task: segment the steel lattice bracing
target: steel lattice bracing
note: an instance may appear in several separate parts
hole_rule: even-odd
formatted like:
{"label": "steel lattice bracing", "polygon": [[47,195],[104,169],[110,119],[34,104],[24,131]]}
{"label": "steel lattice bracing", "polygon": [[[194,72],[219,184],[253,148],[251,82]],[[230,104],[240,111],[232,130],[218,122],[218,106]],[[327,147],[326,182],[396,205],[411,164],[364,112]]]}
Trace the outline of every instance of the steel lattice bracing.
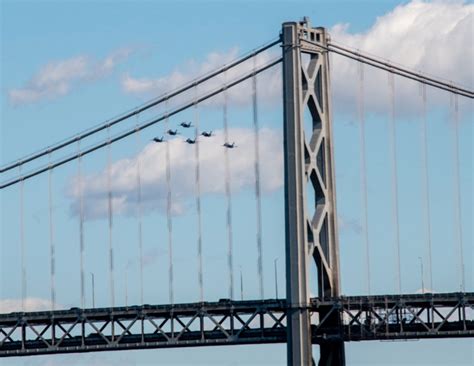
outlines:
{"label": "steel lattice bracing", "polygon": [[343,319],[341,328],[326,324],[323,317],[313,328],[313,341],[319,343],[318,339],[323,333],[326,337],[338,339],[342,337],[344,341],[355,341],[436,338],[461,337],[474,337],[474,293],[448,293],[446,294],[388,295],[343,297],[330,301],[312,300],[312,309],[320,314],[325,312],[328,317],[331,312],[339,314]]}
{"label": "steel lattice bracing", "polygon": [[[312,362],[310,327],[311,321],[306,306],[309,300],[309,283],[316,280],[318,284],[319,297],[334,297],[339,295],[339,260],[337,234],[336,209],[329,89],[329,61],[327,50],[328,36],[324,28],[311,28],[307,19],[298,23],[284,23],[282,32],[283,52],[284,139],[285,171],[286,240],[287,300],[290,307],[288,341],[288,364],[310,366]],[[342,342],[329,342],[321,346],[321,365],[344,364],[344,348]],[[341,322],[337,314],[331,312],[326,319],[334,326]],[[318,279],[309,279],[309,266],[316,264],[318,272]],[[305,130],[305,110],[308,110],[310,128]],[[314,202],[308,202],[308,197],[314,197]],[[304,62],[303,57],[309,58],[308,63]]]}
{"label": "steel lattice bracing", "polygon": [[286,342],[286,329],[284,321],[286,314],[286,304],[284,300],[253,301],[234,301],[226,300],[215,303],[200,303],[150,306],[151,305],[110,308],[87,309],[83,310],[75,308],[65,311],[5,314],[0,316],[0,356],[10,356],[57,353],[97,351],[190,346],[249,344]]}
{"label": "steel lattice bracing", "polygon": [[[249,344],[286,343],[287,322],[286,315],[289,308],[284,300],[244,301],[225,301],[214,303],[200,303],[150,306],[150,305],[82,310],[76,309],[28,313],[14,313],[0,315],[0,357],[12,356],[135,349]],[[474,336],[474,293],[450,293],[452,294],[398,295],[347,297],[321,300],[312,298],[307,309],[315,324],[311,326],[311,342],[315,344],[325,344],[330,340],[357,341],[399,339],[414,339]],[[336,327],[329,320],[334,313],[344,321]]]}

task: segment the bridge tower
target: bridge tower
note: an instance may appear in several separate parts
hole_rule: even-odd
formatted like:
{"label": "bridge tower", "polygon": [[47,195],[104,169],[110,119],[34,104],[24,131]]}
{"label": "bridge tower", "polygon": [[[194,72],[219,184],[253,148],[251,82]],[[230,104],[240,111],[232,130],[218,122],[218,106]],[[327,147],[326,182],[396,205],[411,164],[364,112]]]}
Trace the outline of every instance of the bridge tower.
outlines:
{"label": "bridge tower", "polygon": [[[286,239],[286,282],[288,309],[288,365],[312,365],[311,316],[308,305],[310,300],[309,281],[309,265],[317,265],[318,294],[320,298],[337,296],[340,294],[339,265],[333,148],[331,124],[329,69],[329,59],[327,51],[329,36],[324,28],[311,28],[309,20],[305,18],[300,22],[286,22],[282,26],[283,75],[284,131]],[[344,345],[342,339],[336,339],[320,345],[320,355],[319,365],[345,365]],[[337,313],[333,316],[328,313],[329,321],[337,328],[341,322]],[[305,132],[305,108],[310,116],[311,133]],[[314,202],[307,203],[309,197],[314,197]],[[323,311],[319,319],[326,317]]]}

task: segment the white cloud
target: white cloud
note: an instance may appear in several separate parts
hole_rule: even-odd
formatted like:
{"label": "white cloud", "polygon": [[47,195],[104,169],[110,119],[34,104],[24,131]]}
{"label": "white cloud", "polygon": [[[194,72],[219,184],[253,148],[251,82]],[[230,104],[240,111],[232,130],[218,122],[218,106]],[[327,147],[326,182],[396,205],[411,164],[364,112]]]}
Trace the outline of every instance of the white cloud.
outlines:
{"label": "white cloud", "polygon": [[[136,78],[128,74],[123,75],[122,80],[122,88],[126,93],[144,95],[151,95],[156,96],[173,90],[200,76],[207,74],[238,58],[238,48],[233,48],[226,53],[214,52],[207,55],[205,60],[201,63],[193,60],[188,61],[185,65],[179,66],[170,74],[166,76],[157,78],[147,78],[149,77]],[[216,89],[224,84],[250,72],[256,67],[262,66],[268,63],[278,56],[276,52],[272,51],[268,51],[258,55],[255,64],[253,60],[249,60],[227,71],[225,77],[223,75],[214,78],[204,83],[199,86],[199,94]],[[274,101],[281,95],[281,76],[280,68],[277,66],[258,76],[259,94],[259,100],[263,102]],[[235,86],[228,90],[229,103],[240,104],[248,104],[251,100],[251,85],[248,83]],[[220,98],[214,98],[205,104],[211,104],[217,102],[222,103]],[[194,97],[194,91],[191,91],[184,99]]]}
{"label": "white cloud", "polygon": [[426,288],[420,288],[415,291],[416,294],[420,294],[433,293],[437,293],[437,291],[424,287]]}
{"label": "white cloud", "polygon": [[[113,209],[115,214],[135,214],[137,207],[137,160],[140,164],[143,211],[157,210],[165,212],[167,192],[166,173],[166,143],[148,143],[137,157],[117,161],[111,165],[111,189],[113,193]],[[170,147],[173,200],[173,214],[179,214],[186,210],[187,201],[194,197],[195,191],[195,147],[184,142],[182,138],[174,138],[169,141]],[[215,136],[208,138],[201,137],[198,142],[200,147],[201,191],[203,195],[225,193],[225,185],[224,140],[222,131],[215,131]],[[236,193],[245,188],[252,188],[254,184],[254,135],[252,129],[229,129],[230,140],[236,142],[237,147],[229,151],[232,191]],[[274,191],[283,185],[283,171],[282,140],[281,135],[277,130],[262,128],[260,132],[261,186],[263,192]],[[83,177],[85,214],[88,219],[106,216],[108,204],[107,170]],[[79,185],[76,176],[69,188],[69,194],[73,200],[71,208],[74,215],[78,210]]]}
{"label": "white cloud", "polygon": [[[51,301],[46,299],[30,297],[25,299],[24,303],[24,307],[25,307],[24,311],[28,312],[31,311],[38,311],[51,310],[53,307]],[[21,312],[22,310],[22,299],[5,299],[0,301],[0,313]],[[56,308],[61,308],[62,306],[56,305]]]}
{"label": "white cloud", "polygon": [[100,69],[105,72],[110,71],[112,71],[119,63],[124,61],[129,57],[132,52],[132,48],[122,48],[113,52],[109,55],[102,61],[100,65]]}
{"label": "white cloud", "polygon": [[[338,24],[330,29],[331,39],[337,43],[359,49],[363,52],[378,56],[409,68],[462,84],[472,89],[474,82],[473,66],[474,61],[472,45],[474,41],[473,24],[474,5],[458,1],[437,1],[433,2],[413,1],[409,3],[398,6],[390,12],[377,18],[376,22],[367,31],[360,33],[351,33],[348,24]],[[357,80],[357,63],[337,55],[333,55],[332,76],[333,88],[338,107],[355,103],[355,88],[348,87],[348,80]],[[371,111],[385,109],[388,104],[388,78],[386,72],[374,72],[370,66],[365,66],[365,89],[367,109]],[[396,98],[409,110],[419,102],[417,82],[403,83],[396,76]],[[445,103],[449,103],[449,97],[445,97]]]}
{"label": "white cloud", "polygon": [[[350,32],[350,24],[338,24],[329,29],[332,40],[341,44],[356,48],[366,53],[375,55],[406,67],[462,84],[472,89],[474,82],[473,31],[473,19],[474,5],[460,1],[445,1],[425,2],[416,0],[399,6],[379,17],[371,27],[362,33]],[[158,78],[146,77],[135,77],[129,74],[123,75],[121,83],[123,90],[127,93],[138,95],[154,96],[168,92],[199,76],[216,69],[238,57],[238,49],[234,48],[227,52],[215,52],[208,54],[202,64],[192,60],[176,68],[170,75]],[[356,102],[357,83],[347,81],[356,81],[358,63],[334,54],[332,58],[331,76],[337,108],[352,108]],[[374,72],[371,67],[365,66],[365,98],[368,111],[386,111],[388,104],[388,77],[386,72]],[[261,102],[281,103],[281,68],[279,66],[259,76],[259,94]],[[402,82],[396,77],[396,98],[405,106],[403,112],[413,112],[419,102],[417,82]],[[246,84],[229,89],[229,102],[236,104],[245,104],[250,102],[250,84]],[[228,71],[227,81],[252,70],[254,61],[250,60],[235,68]],[[258,55],[258,64],[261,65],[278,56],[280,51],[275,49]],[[223,77],[212,80],[200,86],[199,93],[213,89],[223,84]],[[207,103],[222,103],[221,98],[214,98]],[[183,97],[179,101],[192,98],[193,92]],[[449,98],[445,97],[445,103],[449,103]]]}
{"label": "white cloud", "polygon": [[125,60],[131,54],[131,49],[125,48],[114,51],[102,60],[94,60],[87,56],[83,55],[63,60],[51,62],[41,67],[40,69],[23,87],[11,89],[8,92],[10,102],[15,105],[29,104],[46,99],[53,99],[68,94],[77,83],[91,81],[104,77],[113,71],[117,64]]}
{"label": "white cloud", "polygon": [[131,93],[150,93],[153,89],[157,88],[159,81],[143,78],[144,79],[139,79],[131,77],[126,73],[122,78],[122,87],[126,92]]}

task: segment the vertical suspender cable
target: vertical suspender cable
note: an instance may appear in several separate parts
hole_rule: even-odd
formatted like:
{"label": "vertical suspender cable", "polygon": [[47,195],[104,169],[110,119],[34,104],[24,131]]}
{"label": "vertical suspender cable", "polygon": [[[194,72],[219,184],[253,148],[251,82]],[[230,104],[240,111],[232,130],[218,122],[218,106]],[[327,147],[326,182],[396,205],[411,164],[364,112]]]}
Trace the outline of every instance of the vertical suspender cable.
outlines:
{"label": "vertical suspender cable", "polygon": [[[48,179],[48,195],[49,217],[49,228],[50,250],[50,282],[51,304],[52,310],[55,310],[56,299],[55,286],[55,245],[54,234],[53,209],[52,186],[52,174],[54,170],[50,169]],[[51,164],[51,154],[49,154],[49,161]]]}
{"label": "vertical suspender cable", "polygon": [[461,291],[465,292],[464,260],[463,253],[462,223],[461,202],[460,175],[459,143],[459,113],[458,98],[456,94],[452,94],[451,99],[453,139],[454,173],[453,177],[454,179],[453,186],[454,184],[454,209],[455,241],[458,245],[459,264],[460,268]]}
{"label": "vertical suspender cable", "polygon": [[108,138],[107,153],[107,179],[108,201],[108,227],[109,249],[109,276],[110,298],[111,307],[115,307],[115,297],[114,274],[114,264],[113,241],[113,199],[111,183],[111,179],[112,159],[111,154],[110,131],[110,126],[107,129]]}
{"label": "vertical suspender cable", "polygon": [[365,95],[364,84],[364,66],[362,63],[358,63],[359,89],[358,108],[359,130],[360,158],[361,199],[362,205],[362,223],[364,239],[367,289],[367,293],[371,295],[370,270],[370,253],[368,225],[368,203],[367,180],[366,151],[365,128],[365,111],[364,106],[365,102],[364,93]]}
{"label": "vertical suspender cable", "polygon": [[392,189],[393,221],[395,233],[396,257],[397,283],[397,293],[401,293],[401,267],[400,250],[399,227],[398,189],[397,159],[396,144],[395,108],[395,91],[394,74],[390,72],[388,73],[389,95],[390,110],[389,131],[389,140],[392,176]]}
{"label": "vertical suspender cable", "polygon": [[253,115],[254,137],[254,161],[255,183],[256,207],[256,213],[257,223],[256,234],[258,258],[257,261],[260,299],[264,299],[263,272],[262,236],[262,228],[261,197],[260,174],[259,138],[258,108],[257,79],[255,72],[256,68],[256,61],[257,55],[254,58],[254,73],[252,77],[252,95]]}
{"label": "vertical suspender cable", "polygon": [[[232,203],[230,181],[230,174],[229,157],[228,148],[225,148],[224,156],[225,158],[225,187],[227,202],[227,225],[228,247],[228,261],[229,283],[229,298],[232,299],[234,298],[233,262],[233,245],[232,222]],[[224,135],[226,143],[230,143],[229,138],[228,128],[227,107],[227,98],[228,100],[226,84],[224,88],[223,94],[224,98],[223,111]],[[226,83],[226,73],[224,73],[225,83]]]}
{"label": "vertical suspender cable", "polygon": [[427,247],[429,274],[429,281],[428,285],[429,289],[433,289],[432,264],[432,250],[431,227],[430,197],[428,162],[427,119],[427,106],[426,85],[420,82],[420,88],[422,101],[421,116],[421,153],[422,175],[422,186],[424,210],[425,232],[425,238]]}
{"label": "vertical suspender cable", "polygon": [[[140,279],[140,303],[143,304],[143,296],[144,292],[143,287],[143,246],[142,223],[142,202],[141,179],[140,152],[141,141],[140,134],[140,128],[137,122],[136,129],[137,155],[136,163],[137,195],[137,208],[138,232],[138,241],[139,257]],[[137,117],[138,120],[138,114]]]}
{"label": "vertical suspender cable", "polygon": [[[22,311],[26,311],[27,290],[26,267],[26,257],[25,259],[26,251],[25,237],[24,218],[24,182],[25,181],[21,180],[20,187],[20,234],[21,268],[21,281],[22,297],[21,301],[22,307]],[[22,176],[22,165],[19,165],[19,175]]]}
{"label": "vertical suspender cable", "polygon": [[[200,155],[198,139],[199,133],[199,115],[198,104],[194,103],[195,121],[195,164],[196,162],[195,171],[196,202],[197,213],[198,227],[197,249],[198,259],[198,272],[199,294],[200,301],[202,302],[204,298],[203,285],[203,270],[202,247],[202,224],[201,201],[200,172]],[[197,84],[195,87],[195,101],[197,98]]]}
{"label": "vertical suspender cable", "polygon": [[[167,217],[168,239],[168,244],[169,266],[168,270],[169,274],[169,300],[170,304],[174,304],[173,263],[173,253],[172,230],[172,225],[171,206],[172,202],[171,181],[170,144],[170,139],[166,143],[166,170],[167,192]],[[166,99],[166,117],[165,124],[167,131],[169,127],[168,106],[168,99]]]}
{"label": "vertical suspender cable", "polygon": [[82,165],[82,156],[80,155],[81,151],[80,145],[81,141],[78,139],[78,152],[79,156],[78,161],[78,174],[79,196],[79,234],[80,256],[80,287],[81,307],[84,308],[85,306],[85,294],[84,271],[84,205],[83,188]]}

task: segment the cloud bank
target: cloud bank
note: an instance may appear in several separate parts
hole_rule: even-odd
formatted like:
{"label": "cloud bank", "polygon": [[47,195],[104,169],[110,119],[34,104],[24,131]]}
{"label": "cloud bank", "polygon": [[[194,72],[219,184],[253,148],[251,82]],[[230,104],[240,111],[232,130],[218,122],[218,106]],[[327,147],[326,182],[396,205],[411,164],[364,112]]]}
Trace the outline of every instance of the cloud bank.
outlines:
{"label": "cloud bank", "polygon": [[[473,23],[474,5],[464,2],[438,1],[434,2],[410,1],[377,18],[376,22],[364,32],[351,32],[349,24],[337,24],[329,30],[333,41],[388,59],[413,69],[444,77],[472,88],[474,82],[472,68],[474,63],[473,50]],[[136,211],[136,166],[138,158],[142,167],[142,179],[144,210],[164,209],[166,200],[165,144],[148,144],[137,157],[118,161],[112,165],[112,177],[113,205],[115,213],[128,214]],[[51,63],[45,66],[22,88],[9,91],[11,101],[18,104],[29,103],[66,94],[78,83],[97,79],[111,72],[117,64],[129,56],[130,50],[125,49],[111,54],[101,61],[94,61],[85,56]],[[122,75],[121,86],[125,93],[149,97],[172,90],[200,75],[205,74],[237,58],[239,49],[234,48],[226,52],[212,52],[201,62],[191,60],[175,69],[170,75],[161,77],[138,77],[128,74]],[[184,212],[187,200],[194,195],[194,149],[179,139],[172,139],[169,143],[171,147],[174,213]],[[335,55],[332,59],[332,83],[336,108],[354,111],[357,88],[357,63]],[[203,194],[222,193],[224,189],[224,168],[222,156],[222,134],[220,130],[214,139],[217,143],[205,140],[201,141],[202,184]],[[234,192],[253,185],[253,139],[251,130],[237,129],[232,131],[239,148],[231,152]],[[261,147],[262,161],[268,162],[262,173],[262,182],[264,190],[276,189],[282,185],[282,142],[279,134],[271,130],[261,130]],[[107,213],[107,186],[106,172],[85,176],[85,199],[86,213],[89,218],[101,217]],[[365,93],[366,111],[387,111],[389,93],[387,73],[370,71],[365,65]],[[255,64],[250,60],[220,76],[199,87],[199,95],[241,75],[250,72],[257,66],[265,64],[281,53],[279,49],[259,55]],[[259,101],[273,104],[281,103],[281,68],[278,67],[259,75]],[[395,83],[397,101],[404,106],[402,113],[419,111],[418,87],[415,82],[402,83],[397,79]],[[251,102],[250,81],[229,90],[229,104],[245,105]],[[73,201],[72,212],[77,214],[78,182],[71,182],[69,194]],[[445,106],[449,100],[445,92],[436,98],[446,98]],[[223,102],[218,97],[208,104]],[[186,96],[192,98],[194,90]]]}
{"label": "cloud bank", "polygon": [[[204,61],[199,63],[195,60],[191,60],[184,64],[179,66],[169,75],[157,78],[149,77],[136,78],[128,74],[123,75],[121,85],[124,92],[130,94],[149,96],[160,95],[180,87],[198,77],[209,73],[233,61],[239,57],[239,49],[235,47],[226,52],[213,52],[207,55]],[[199,94],[213,90],[239,77],[252,72],[254,68],[258,68],[269,63],[279,55],[279,49],[278,53],[274,51],[263,52],[257,56],[255,61],[249,60],[229,70],[224,74],[203,83],[199,86]],[[276,66],[258,76],[260,102],[273,102],[280,97],[282,88],[280,67]],[[229,103],[241,105],[250,103],[251,89],[250,82],[231,87],[228,91],[228,99]],[[222,103],[221,98],[213,98],[204,104]],[[184,97],[192,98],[195,91]]]}
{"label": "cloud bank", "polygon": [[[24,303],[25,309],[23,310],[27,312],[32,311],[38,311],[51,310],[53,307],[51,301],[46,299],[30,297],[25,299]],[[22,311],[22,303],[21,299],[5,299],[0,301],[0,313],[4,313],[17,312]],[[60,308],[63,306],[55,306]]]}
{"label": "cloud bank", "polygon": [[[474,51],[472,45],[474,41],[473,24],[474,4],[461,1],[443,1],[427,2],[416,0],[396,7],[391,11],[377,18],[374,24],[364,32],[351,32],[349,24],[337,24],[329,29],[333,41],[392,61],[398,64],[458,83],[472,89],[474,82],[472,67],[474,63]],[[131,48],[123,48],[113,52],[100,61],[84,55],[47,63],[22,86],[8,91],[9,101],[16,106],[56,98],[66,95],[78,84],[99,79],[111,73],[119,63],[128,58],[131,52]],[[235,47],[225,52],[213,52],[208,54],[202,62],[192,59],[176,67],[172,73],[166,76],[136,76],[126,73],[121,77],[121,88],[125,93],[149,98],[175,89],[201,75],[206,74],[238,58],[239,49]],[[350,87],[348,80],[357,80],[357,63],[333,54],[332,61],[332,80],[334,95],[338,105],[352,107],[355,102],[356,85]],[[365,90],[368,107],[377,110],[386,109],[388,94],[387,73],[369,70],[370,66],[365,66]],[[277,66],[259,76],[259,101],[266,103],[281,103],[281,67]],[[199,86],[199,94],[213,89],[239,76],[252,71],[256,64],[250,60],[220,76]],[[409,108],[414,104],[417,87],[415,82],[401,83],[396,76],[396,97]],[[228,91],[229,102],[237,105],[250,104],[250,82],[234,87]],[[280,55],[280,49],[276,49],[257,55],[256,67],[267,63]],[[194,90],[180,98],[179,102],[193,98]],[[223,102],[217,97],[205,103],[210,105]]]}
{"label": "cloud bank", "polygon": [[[195,184],[195,146],[185,143],[182,138],[174,138],[165,143],[148,143],[139,154],[133,158],[118,160],[111,165],[111,189],[113,196],[113,206],[114,214],[134,215],[138,206],[137,193],[137,163],[140,167],[142,199],[142,209],[144,213],[155,210],[166,212],[167,189],[166,170],[166,143],[170,145],[171,180],[173,205],[172,210],[174,214],[181,214],[186,210],[189,200],[194,206]],[[231,188],[235,194],[247,188],[253,189],[255,180],[254,169],[254,134],[252,129],[235,128],[229,130],[230,139],[236,143],[237,147],[229,151]],[[199,139],[201,177],[200,182],[202,195],[225,193],[225,184],[224,139],[222,131],[215,131],[215,137]],[[283,183],[283,146],[281,132],[263,127],[259,132],[260,141],[261,177],[261,187],[263,192],[269,192],[279,189]],[[107,169],[100,172],[85,176],[82,181],[85,217],[89,219],[105,217],[108,211],[108,196]],[[76,216],[79,208],[80,184],[76,176],[69,186],[69,195],[72,199],[71,212]]]}
{"label": "cloud bank", "polygon": [[132,51],[130,48],[123,48],[113,52],[101,60],[95,60],[88,56],[82,55],[63,60],[49,62],[40,69],[22,88],[9,89],[8,93],[9,101],[14,105],[22,105],[29,104],[43,100],[51,100],[68,94],[72,89],[80,83],[89,82],[102,78],[110,74],[115,68],[120,63],[127,59]]}
{"label": "cloud bank", "polygon": [[[351,32],[349,24],[337,24],[328,30],[333,41],[391,61],[411,69],[464,85],[472,89],[474,82],[472,67],[474,63],[474,51],[473,21],[474,5],[460,1],[443,1],[427,2],[415,0],[398,6],[391,11],[377,18],[374,24],[364,32]],[[214,70],[238,57],[238,49],[234,48],[227,52],[215,52],[208,54],[202,63],[191,60],[175,69],[170,75],[156,78],[152,77],[135,77],[129,74],[123,75],[121,82],[122,88],[125,93],[150,97],[170,91],[199,76]],[[357,93],[358,63],[332,53],[331,78],[336,107],[348,110],[355,107]],[[364,66],[365,99],[368,111],[386,111],[389,101],[388,72],[374,71],[370,66]],[[282,79],[280,66],[259,76],[259,91],[260,101],[276,104],[281,102]],[[419,85],[412,81],[401,81],[400,77],[395,76],[395,90],[397,100],[404,105],[404,113],[415,111],[419,104]],[[229,102],[242,105],[250,102],[250,83],[229,90]],[[251,60],[227,72],[227,81],[249,72],[253,69],[254,65]],[[265,52],[258,56],[257,64],[261,65],[280,55],[280,49]],[[218,87],[224,83],[223,77],[212,80],[201,87],[198,93]],[[213,103],[221,103],[220,98],[213,98]],[[437,94],[436,98],[443,98],[444,94]],[[446,95],[446,104],[450,101]],[[427,91],[429,99],[431,91]]]}
{"label": "cloud bank", "polygon": [[[360,33],[351,33],[349,24],[338,24],[330,29],[331,38],[336,43],[359,49],[363,52],[378,56],[417,71],[437,76],[472,89],[474,84],[473,61],[474,50],[472,46],[474,42],[473,21],[474,5],[458,1],[437,1],[433,2],[413,1],[409,3],[398,6],[388,13],[377,18],[376,22],[367,31]],[[337,55],[332,56],[332,80],[337,106],[355,104],[355,89],[350,87],[347,81],[357,79],[358,75],[357,63]],[[368,109],[376,111],[387,108],[389,91],[387,72],[374,72],[370,66],[364,66],[365,98]],[[396,75],[395,80],[396,98],[409,110],[419,104],[418,86],[416,82],[402,82]],[[445,102],[449,104],[449,98],[446,94]],[[428,94],[432,88],[428,87]]]}

